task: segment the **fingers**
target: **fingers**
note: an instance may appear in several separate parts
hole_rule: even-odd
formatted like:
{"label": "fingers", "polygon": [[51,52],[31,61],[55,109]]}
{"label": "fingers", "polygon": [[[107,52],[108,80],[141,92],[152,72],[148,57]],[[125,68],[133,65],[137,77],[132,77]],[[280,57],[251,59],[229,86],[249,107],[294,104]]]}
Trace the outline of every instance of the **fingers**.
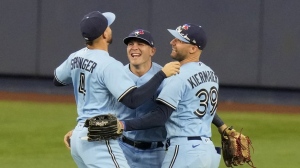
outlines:
{"label": "fingers", "polygon": [[67,148],[70,149],[70,138],[72,135],[73,130],[69,131],[66,135],[65,133],[64,139],[64,143]]}
{"label": "fingers", "polygon": [[177,61],[173,61],[175,62],[170,62],[165,65],[162,69],[163,73],[164,72],[167,77],[169,77],[173,75],[178,74],[180,71],[180,63]]}
{"label": "fingers", "polygon": [[117,127],[117,134],[122,134],[122,133],[124,129],[124,123],[118,120]]}

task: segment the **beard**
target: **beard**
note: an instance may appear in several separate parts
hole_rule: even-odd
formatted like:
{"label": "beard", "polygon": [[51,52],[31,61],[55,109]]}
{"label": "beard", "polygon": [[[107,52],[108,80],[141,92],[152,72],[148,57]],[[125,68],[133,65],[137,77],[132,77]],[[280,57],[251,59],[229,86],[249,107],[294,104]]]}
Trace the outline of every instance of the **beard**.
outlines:
{"label": "beard", "polygon": [[180,62],[184,60],[185,59],[185,55],[184,55],[180,53],[174,53],[176,54],[171,54],[171,57],[172,59]]}
{"label": "beard", "polygon": [[112,36],[108,41],[107,39],[107,43],[112,44],[113,41]]}

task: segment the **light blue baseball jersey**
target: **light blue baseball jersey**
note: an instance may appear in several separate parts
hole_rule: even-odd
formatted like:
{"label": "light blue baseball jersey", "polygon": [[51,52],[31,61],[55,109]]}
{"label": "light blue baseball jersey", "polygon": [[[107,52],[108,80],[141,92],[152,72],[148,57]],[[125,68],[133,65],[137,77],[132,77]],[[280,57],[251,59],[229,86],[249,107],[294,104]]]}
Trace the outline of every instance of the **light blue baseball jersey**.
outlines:
{"label": "light blue baseball jersey", "polygon": [[65,85],[73,83],[75,99],[76,99],[78,117],[76,121],[85,121],[86,119],[97,115],[110,113],[115,114],[118,112],[117,107],[118,102],[127,92],[136,87],[132,80],[124,70],[123,64],[110,56],[108,52],[101,50],[91,50],[87,48],[84,48],[71,54],[54,72],[56,80]]}
{"label": "light blue baseball jersey", "polygon": [[218,82],[218,78],[212,69],[201,62],[192,62],[182,65],[181,68],[180,73],[176,75],[164,80],[163,84],[163,88],[157,99],[157,100],[162,102],[175,109],[166,123],[167,134],[167,138],[180,137],[198,136],[205,137],[211,137],[211,123],[215,114],[217,108],[218,92],[219,87]]}
{"label": "light blue baseball jersey", "polygon": [[[141,168],[139,167],[148,168],[160,168],[162,164],[163,160],[165,156],[165,149],[162,147],[157,148],[153,148],[145,150],[139,149],[128,144],[120,140],[119,142],[122,149],[129,165],[132,168]],[[136,118],[142,116],[147,113],[156,108],[156,99],[161,89],[162,84],[153,95],[153,97],[135,109],[131,109],[125,106],[121,102],[119,107],[120,111],[119,116],[118,114],[119,119],[123,120]],[[166,137],[166,131],[165,127],[159,127],[150,129],[143,130],[123,132],[123,135],[129,139],[136,141],[150,142],[157,141],[165,141]],[[161,66],[153,62],[152,61],[152,65],[147,73],[140,77],[131,72],[129,68],[129,64],[124,66],[125,70],[130,77],[135,83],[138,87],[144,84],[152,78],[157,72],[161,70]]]}
{"label": "light blue baseball jersey", "polygon": [[[119,113],[118,117],[120,120],[124,120],[136,118],[142,116],[147,113],[156,108],[156,99],[161,90],[162,86],[163,85],[161,85],[151,99],[144,103],[142,105],[135,109],[131,109],[120,103],[119,109],[120,113]],[[166,132],[165,127],[157,127],[159,128],[146,129],[148,130],[131,131],[123,132],[123,135],[133,140],[138,141],[144,141],[148,142],[155,141],[164,141],[166,138]],[[130,77],[135,83],[136,86],[138,87],[144,84],[150,80],[157,72],[161,70],[162,67],[156,63],[153,62],[151,67],[149,71],[142,76],[140,77],[131,72],[129,68],[129,64],[125,65],[125,70]]]}

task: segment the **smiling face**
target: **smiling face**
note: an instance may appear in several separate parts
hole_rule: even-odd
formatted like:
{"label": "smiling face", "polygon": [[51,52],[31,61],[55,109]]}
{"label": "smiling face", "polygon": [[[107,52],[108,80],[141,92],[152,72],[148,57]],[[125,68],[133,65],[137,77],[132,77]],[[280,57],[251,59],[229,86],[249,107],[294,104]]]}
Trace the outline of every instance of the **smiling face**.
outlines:
{"label": "smiling face", "polygon": [[137,66],[147,66],[147,65],[151,67],[151,58],[155,53],[155,48],[150,46],[144,41],[140,39],[136,38],[133,38],[128,42],[127,47],[127,55],[130,62],[130,65]]}
{"label": "smiling face", "polygon": [[172,47],[171,58],[178,61],[182,61],[189,55],[190,49],[191,44],[184,42],[176,38],[174,38],[170,43]]}

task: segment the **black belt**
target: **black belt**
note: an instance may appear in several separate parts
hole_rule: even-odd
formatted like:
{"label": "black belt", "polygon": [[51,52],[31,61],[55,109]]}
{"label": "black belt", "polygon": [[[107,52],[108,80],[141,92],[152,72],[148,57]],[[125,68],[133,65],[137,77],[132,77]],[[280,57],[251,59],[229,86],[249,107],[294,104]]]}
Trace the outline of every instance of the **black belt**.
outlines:
{"label": "black belt", "polygon": [[[203,139],[199,136],[194,136],[190,137],[187,137],[187,140],[201,140]],[[212,139],[210,138],[209,138],[210,140]]]}
{"label": "black belt", "polygon": [[152,146],[152,144],[153,142],[147,142],[137,141],[133,141],[129,139],[124,136],[121,137],[122,141],[130,145],[139,149],[146,150],[146,149],[155,148],[163,147],[165,145],[161,142],[155,142],[153,143],[156,143],[156,146]]}

